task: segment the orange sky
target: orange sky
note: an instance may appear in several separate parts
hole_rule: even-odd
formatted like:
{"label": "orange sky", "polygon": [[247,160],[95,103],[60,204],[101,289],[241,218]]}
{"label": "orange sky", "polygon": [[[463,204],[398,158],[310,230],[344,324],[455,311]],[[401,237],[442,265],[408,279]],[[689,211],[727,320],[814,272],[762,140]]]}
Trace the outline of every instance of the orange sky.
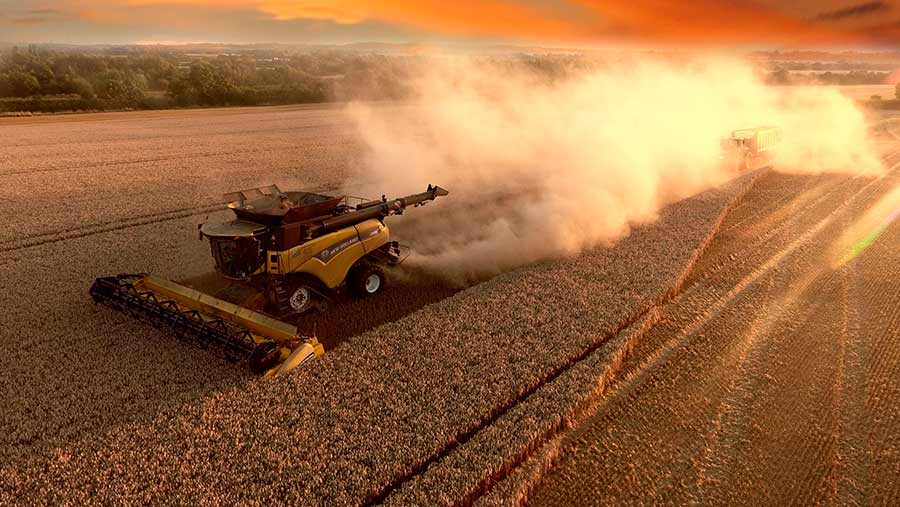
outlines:
{"label": "orange sky", "polygon": [[647,44],[724,45],[767,45],[816,46],[889,45],[900,41],[900,10],[893,1],[804,0],[791,2],[771,0],[452,0],[211,0],[0,0],[0,41],[61,41],[126,42],[140,40],[212,40],[222,42],[320,42],[458,40],[555,44],[559,45],[622,42]]}

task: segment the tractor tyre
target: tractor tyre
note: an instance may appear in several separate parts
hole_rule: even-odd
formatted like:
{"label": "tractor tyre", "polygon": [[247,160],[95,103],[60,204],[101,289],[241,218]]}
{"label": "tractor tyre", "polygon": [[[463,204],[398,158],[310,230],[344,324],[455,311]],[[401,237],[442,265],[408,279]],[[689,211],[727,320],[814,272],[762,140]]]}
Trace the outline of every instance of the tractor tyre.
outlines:
{"label": "tractor tyre", "polygon": [[751,171],[755,169],[754,156],[750,153],[746,153],[744,157],[743,168],[743,172]]}

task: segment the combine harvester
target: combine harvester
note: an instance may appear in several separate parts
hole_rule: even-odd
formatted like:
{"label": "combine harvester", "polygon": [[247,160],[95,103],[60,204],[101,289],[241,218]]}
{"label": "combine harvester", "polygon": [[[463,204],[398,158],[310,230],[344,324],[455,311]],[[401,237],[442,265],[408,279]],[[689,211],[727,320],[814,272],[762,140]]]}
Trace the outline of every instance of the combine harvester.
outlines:
{"label": "combine harvester", "polygon": [[772,168],[775,164],[775,155],[782,136],[781,130],[776,127],[757,127],[732,131],[731,136],[722,140],[721,144],[723,152],[722,157],[726,165],[739,171],[749,171],[764,168]]}
{"label": "combine harvester", "polygon": [[[336,197],[307,192],[283,192],[273,185],[225,195],[225,200],[238,219],[224,224],[200,224],[200,236],[209,240],[217,274],[233,283],[251,289],[264,298],[277,316],[282,318],[314,310],[325,311],[336,293],[345,289],[362,298],[379,292],[386,286],[384,267],[399,263],[400,246],[392,240],[383,219],[449,194],[445,189],[430,185],[425,192],[393,200],[381,199],[350,206],[348,197]],[[168,326],[182,338],[192,338],[223,353],[228,360],[244,362],[255,372],[271,375],[285,373],[325,351],[315,337],[300,336],[296,327],[281,320],[168,280],[145,274],[124,274],[96,279],[89,290],[94,300],[151,322],[158,327]]]}

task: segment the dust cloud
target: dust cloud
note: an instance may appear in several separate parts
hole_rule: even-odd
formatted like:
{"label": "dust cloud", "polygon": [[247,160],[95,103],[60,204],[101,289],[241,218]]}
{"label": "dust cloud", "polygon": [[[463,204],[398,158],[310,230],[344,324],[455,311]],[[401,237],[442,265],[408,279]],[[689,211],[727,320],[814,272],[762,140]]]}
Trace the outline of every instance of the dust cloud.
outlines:
{"label": "dust cloud", "polygon": [[426,64],[413,85],[416,97],[412,104],[383,106],[352,103],[348,108],[368,149],[363,188],[355,187],[359,193],[392,197],[422,191],[429,182],[448,188],[451,196],[390,223],[395,232],[415,246],[409,262],[463,284],[538,260],[575,254],[592,247],[610,243],[628,234],[631,226],[654,220],[663,205],[694,195],[737,176],[722,163],[720,140],[734,129],[767,125],[781,126],[784,138],[778,161],[779,170],[795,172],[828,172],[878,173],[882,166],[868,138],[864,115],[837,90],[766,86],[748,65],[738,60],[717,57],[685,61],[658,59],[608,64],[554,78],[524,67],[460,58],[435,59]]}

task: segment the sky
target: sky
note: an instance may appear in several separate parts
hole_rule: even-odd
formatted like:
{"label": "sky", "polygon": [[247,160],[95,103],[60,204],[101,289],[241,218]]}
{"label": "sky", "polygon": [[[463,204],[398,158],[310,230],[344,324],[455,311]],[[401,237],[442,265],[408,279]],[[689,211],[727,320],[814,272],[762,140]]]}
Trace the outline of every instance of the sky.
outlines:
{"label": "sky", "polygon": [[679,0],[255,0],[0,0],[0,42],[97,43],[101,44],[202,42],[347,44],[356,42],[469,43],[501,43],[558,46],[601,46],[613,44],[744,47],[891,47],[900,42],[900,0],[883,1],[807,0]]}

